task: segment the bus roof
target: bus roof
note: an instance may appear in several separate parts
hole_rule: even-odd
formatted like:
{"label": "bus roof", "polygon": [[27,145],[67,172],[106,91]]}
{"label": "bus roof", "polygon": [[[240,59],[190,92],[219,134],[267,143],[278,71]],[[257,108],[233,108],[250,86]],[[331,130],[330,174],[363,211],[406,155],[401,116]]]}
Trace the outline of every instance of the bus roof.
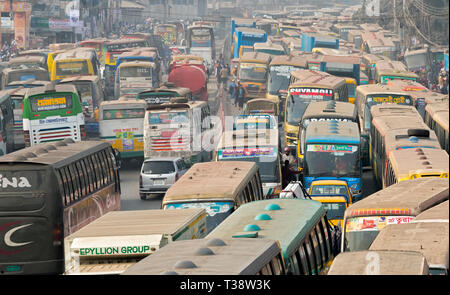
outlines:
{"label": "bus roof", "polygon": [[207,214],[203,209],[197,208],[193,209],[189,208],[184,210],[146,210],[124,211],[111,211],[95,220],[69,236],[65,239],[71,239],[88,237],[123,236],[162,234],[169,235],[175,234],[180,228],[188,225],[195,216]]}
{"label": "bus roof", "polygon": [[81,141],[75,142],[71,139],[67,138],[62,141],[51,143],[43,143],[19,150],[0,157],[0,164],[28,164],[50,165],[56,168],[61,167],[68,163],[78,160],[91,153],[102,150],[111,145],[109,143],[101,141]]}
{"label": "bus roof", "polygon": [[172,202],[176,202],[194,200],[211,200],[215,199],[226,200],[235,200],[242,189],[258,171],[258,167],[255,162],[233,161],[226,161],[222,162],[212,162],[196,163],[174,184],[169,188],[164,197],[162,203],[164,205]]}
{"label": "bus roof", "polygon": [[384,84],[369,84],[365,85],[361,85],[357,86],[356,91],[364,96],[370,95],[381,94],[388,94],[408,96],[410,95],[406,92],[401,90],[396,87],[391,86]]}
{"label": "bus roof", "polygon": [[449,265],[449,222],[412,222],[414,223],[395,224],[391,224],[382,229],[371,245],[369,250],[388,250],[413,251],[418,252],[424,255],[430,268],[435,267],[442,267],[448,269]]}
{"label": "bus roof", "polygon": [[280,254],[280,249],[276,241],[267,239],[204,239],[183,240],[170,243],[125,270],[121,275],[155,275],[168,274],[191,275],[255,275],[258,271],[272,260],[276,255]]}
{"label": "bus roof", "polygon": [[[77,48],[77,44],[75,43],[52,43],[54,44],[49,44],[49,49],[52,51],[66,50],[71,49]],[[87,40],[85,41],[89,41],[91,40]],[[80,42],[83,43],[84,41]]]}
{"label": "bus roof", "polygon": [[320,202],[312,200],[283,198],[281,199],[260,200],[247,203],[242,205],[207,235],[206,238],[244,238],[251,234],[258,239],[272,239],[278,241],[285,257],[290,256],[297,248],[300,242],[325,213],[325,209]]}
{"label": "bus roof", "polygon": [[258,129],[242,130],[228,130],[223,132],[221,136],[220,140],[217,146],[217,150],[222,149],[250,147],[263,147],[269,146],[273,147],[278,148],[279,138],[277,129],[262,129]]}
{"label": "bus roof", "polygon": [[375,65],[375,68],[377,72],[377,75],[392,75],[406,77],[418,78],[418,75],[413,72],[408,71],[406,67],[402,62],[398,61],[387,60],[383,60],[381,61],[377,61]]}
{"label": "bus roof", "polygon": [[122,39],[110,40],[107,44],[107,45],[122,44],[127,43],[138,42],[143,43],[141,42],[146,42],[145,39],[139,38],[126,38]]}
{"label": "bus roof", "polygon": [[391,151],[404,148],[422,148],[442,149],[437,136],[434,131],[424,127],[416,126],[418,127],[410,126],[411,128],[398,129],[394,129],[387,131],[387,135],[385,137],[385,147],[387,151]]}
{"label": "bus roof", "polygon": [[10,59],[8,63],[9,65],[18,64],[37,63],[45,63],[45,58],[44,56],[32,55],[24,55],[26,56],[21,56],[15,57]]}
{"label": "bus roof", "polygon": [[153,47],[145,47],[143,48],[137,48],[130,50],[132,51],[128,51],[121,53],[118,57],[118,59],[128,57],[155,57],[157,54],[157,48]]}
{"label": "bus roof", "polygon": [[415,216],[433,206],[449,198],[449,184],[448,179],[440,178],[417,178],[400,182],[392,185],[369,196],[349,206],[345,212],[345,218],[364,216],[393,214],[394,215],[406,215]]}
{"label": "bus roof", "polygon": [[332,89],[336,87],[346,83],[344,78],[331,75],[325,72],[318,71],[314,70],[307,69],[303,70],[297,70],[291,72],[291,77],[297,80],[289,87],[316,87],[321,88]]}
{"label": "bus roof", "polygon": [[299,56],[287,55],[280,55],[272,58],[271,63],[270,61],[270,66],[284,65],[293,66],[304,68],[306,69],[307,67],[307,58]]}
{"label": "bus roof", "polygon": [[449,156],[445,150],[440,149],[439,143],[436,137],[435,144],[438,148],[411,148],[399,150],[390,149],[389,159],[393,169],[396,173],[397,179],[401,178],[410,177],[415,174],[419,175],[424,174],[423,177],[438,175],[435,177],[440,177],[441,173],[449,173]]}
{"label": "bus roof", "polygon": [[58,82],[59,84],[63,83],[82,82],[87,81],[92,82],[96,82],[100,80],[100,77],[96,75],[83,75],[79,76],[76,76],[65,78],[61,80]]}
{"label": "bus roof", "polygon": [[448,132],[449,128],[449,102],[448,100],[443,102],[438,102],[426,105],[425,110],[430,113],[430,114],[433,118],[433,119],[443,126]]}
{"label": "bus roof", "polygon": [[431,208],[417,215],[414,221],[415,222],[431,221],[436,220],[449,220],[449,202],[448,200],[444,202]]}
{"label": "bus roof", "polygon": [[260,42],[254,43],[254,50],[265,50],[263,49],[272,50],[276,50],[283,51],[284,53],[284,49],[281,45],[272,43],[273,42],[270,41],[266,42]]}
{"label": "bus roof", "polygon": [[311,102],[306,108],[302,117],[302,121],[311,118],[337,118],[348,119],[354,122],[357,122],[357,109],[355,105],[351,103],[338,101],[319,101],[315,102]]}
{"label": "bus roof", "polygon": [[367,258],[375,256],[379,258],[377,268],[379,271],[375,274],[382,275],[428,275],[428,265],[424,256],[420,253],[413,251],[355,251],[353,252],[342,252],[336,256],[327,274],[330,275],[359,275],[368,274],[367,269],[368,263]]}
{"label": "bus roof", "polygon": [[27,89],[27,93],[26,95],[27,97],[37,95],[45,95],[46,93],[65,92],[70,92],[78,94],[77,88],[72,84],[58,84],[50,83],[45,86],[36,87]]}
{"label": "bus roof", "polygon": [[[399,115],[393,116],[384,116],[374,117],[372,121],[372,125],[379,131],[382,136],[386,136],[390,132],[394,130],[404,130],[413,129],[430,130],[423,120],[420,115],[416,116],[397,114]],[[404,131],[399,133],[404,135]]]}
{"label": "bus roof", "polygon": [[121,96],[119,99],[115,100],[104,101],[100,102],[100,106],[102,107],[109,106],[128,105],[133,104],[136,105],[134,106],[141,105],[141,107],[145,109],[147,106],[147,102],[144,100],[140,99],[136,99],[136,97],[130,96]]}
{"label": "bus roof", "polygon": [[418,82],[410,80],[404,80],[396,79],[394,80],[388,80],[387,83],[389,86],[396,87],[402,91],[404,91],[410,95],[415,102],[419,99],[425,99],[426,104],[438,102],[448,101],[450,96],[439,93],[432,91],[424,86]]}
{"label": "bus roof", "polygon": [[41,67],[29,67],[25,65],[19,64],[14,65],[14,66],[3,69],[3,75],[7,75],[12,73],[31,72],[48,72],[47,70]]}
{"label": "bus roof", "polygon": [[166,93],[168,92],[175,93],[179,96],[181,97],[191,93],[191,90],[188,88],[174,86],[172,83],[166,83],[166,84],[158,88],[153,88],[139,93],[139,95],[143,95],[144,96],[148,94],[157,94],[162,92]]}
{"label": "bus roof", "polygon": [[118,68],[121,69],[121,68],[134,67],[140,67],[138,66],[147,67],[155,67],[155,63],[146,61],[127,61],[121,63]]}
{"label": "bus roof", "polygon": [[393,116],[407,116],[414,117],[418,118],[420,115],[417,110],[414,106],[401,105],[393,103],[385,103],[387,104],[383,104],[373,105],[370,110],[373,119],[374,118],[388,116],[392,117]]}
{"label": "bus roof", "polygon": [[359,128],[356,122],[338,121],[333,121],[314,121],[309,123],[306,129],[305,139],[305,143],[337,143],[335,142],[350,144],[360,144],[360,137]]}
{"label": "bus roof", "polygon": [[239,59],[240,62],[259,62],[269,64],[271,59],[271,57],[269,54],[258,52],[244,52],[240,58]]}
{"label": "bus roof", "polygon": [[239,27],[235,28],[235,31],[242,32],[244,34],[246,33],[258,35],[265,35],[266,33],[265,31],[260,29],[247,27]]}
{"label": "bus roof", "polygon": [[[12,99],[24,99],[26,94],[27,88],[25,88],[22,86],[16,88],[8,90],[3,90],[8,92]],[[39,84],[41,83],[45,85],[47,84],[45,83],[51,83],[48,81],[38,81],[32,80],[34,81],[29,81],[29,83],[33,83],[38,82]],[[0,96],[2,96],[4,94],[1,92]],[[26,81],[19,81],[22,82],[28,82]],[[13,83],[8,84],[9,85]]]}
{"label": "bus roof", "polygon": [[95,49],[86,47],[79,47],[81,48],[72,49],[61,53],[57,55],[53,62],[55,62],[68,59],[90,59],[95,57],[96,59],[97,55],[97,52],[96,54]]}
{"label": "bus roof", "polygon": [[207,102],[203,101],[186,101],[184,102],[164,103],[156,105],[151,104],[147,106],[147,111],[164,111],[168,109],[191,109],[200,107],[207,104]]}

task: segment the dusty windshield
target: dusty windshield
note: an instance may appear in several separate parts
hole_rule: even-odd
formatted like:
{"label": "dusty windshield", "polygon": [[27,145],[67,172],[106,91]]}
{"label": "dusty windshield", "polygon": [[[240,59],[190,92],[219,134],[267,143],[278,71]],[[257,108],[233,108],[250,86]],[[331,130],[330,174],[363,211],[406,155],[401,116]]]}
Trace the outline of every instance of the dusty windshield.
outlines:
{"label": "dusty windshield", "polygon": [[289,86],[290,73],[297,70],[301,69],[303,68],[285,65],[279,65],[270,67],[269,75],[268,88],[269,94],[274,95],[278,95],[280,90],[287,90]]}
{"label": "dusty windshield", "polygon": [[304,113],[307,107],[311,102],[332,100],[333,96],[333,89],[327,89],[311,88],[303,87],[301,88],[291,88],[287,102],[286,108],[287,122],[292,125],[297,125],[300,123]]}
{"label": "dusty windshield", "polygon": [[241,63],[239,67],[239,78],[242,80],[261,81],[265,81],[267,70],[267,69],[266,65],[262,64],[242,63]]}

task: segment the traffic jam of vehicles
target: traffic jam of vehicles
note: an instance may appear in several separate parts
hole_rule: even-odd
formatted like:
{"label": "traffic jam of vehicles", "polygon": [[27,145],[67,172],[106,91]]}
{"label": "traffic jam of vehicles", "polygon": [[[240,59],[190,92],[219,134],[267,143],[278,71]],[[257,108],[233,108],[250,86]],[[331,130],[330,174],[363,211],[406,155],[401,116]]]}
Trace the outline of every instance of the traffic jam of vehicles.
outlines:
{"label": "traffic jam of vehicles", "polygon": [[[173,21],[153,18],[149,23],[111,38],[89,38],[73,43],[52,43],[39,50],[22,49],[1,64],[0,117],[0,275],[35,274],[84,275],[173,275],[449,275],[449,128],[448,49],[428,46],[401,48],[399,33],[351,16],[362,6],[335,5],[328,9],[307,5],[303,7],[280,7],[278,11],[247,11],[242,15],[213,19],[209,17]],[[437,64],[441,65],[436,74],[439,86],[423,78]],[[374,256],[377,267],[367,267]]]}

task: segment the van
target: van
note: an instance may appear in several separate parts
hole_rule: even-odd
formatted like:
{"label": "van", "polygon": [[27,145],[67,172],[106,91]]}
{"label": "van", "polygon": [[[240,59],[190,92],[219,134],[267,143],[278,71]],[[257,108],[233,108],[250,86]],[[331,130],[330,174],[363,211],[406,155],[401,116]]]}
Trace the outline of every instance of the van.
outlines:
{"label": "van", "polygon": [[148,195],[153,194],[164,194],[170,187],[173,184],[190,168],[190,164],[181,157],[177,157],[173,158],[156,158],[145,160],[141,168],[139,187],[139,194],[141,199],[145,200]]}

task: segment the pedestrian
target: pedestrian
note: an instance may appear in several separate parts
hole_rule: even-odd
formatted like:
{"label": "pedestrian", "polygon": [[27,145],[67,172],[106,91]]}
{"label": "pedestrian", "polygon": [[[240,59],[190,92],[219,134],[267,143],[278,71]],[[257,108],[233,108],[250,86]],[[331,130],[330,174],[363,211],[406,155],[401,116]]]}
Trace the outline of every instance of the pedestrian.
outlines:
{"label": "pedestrian", "polygon": [[432,89],[433,79],[432,71],[430,71],[432,70],[428,71],[427,76],[427,80],[429,90],[430,89]]}
{"label": "pedestrian", "polygon": [[237,84],[238,85],[237,90],[237,101],[238,107],[242,110],[246,95],[245,90],[243,86],[239,80]]}
{"label": "pedestrian", "polygon": [[231,99],[233,104],[236,105],[236,84],[235,80],[232,80],[229,85],[228,90],[230,94],[230,99]]}
{"label": "pedestrian", "polygon": [[215,74],[217,81],[217,88],[219,89],[221,85],[221,73],[222,67],[219,61],[218,63],[217,61],[216,65],[216,69]]}
{"label": "pedestrian", "polygon": [[221,77],[221,81],[223,85],[223,89],[226,89],[226,87],[228,80],[228,68],[226,64],[221,70],[220,75]]}

